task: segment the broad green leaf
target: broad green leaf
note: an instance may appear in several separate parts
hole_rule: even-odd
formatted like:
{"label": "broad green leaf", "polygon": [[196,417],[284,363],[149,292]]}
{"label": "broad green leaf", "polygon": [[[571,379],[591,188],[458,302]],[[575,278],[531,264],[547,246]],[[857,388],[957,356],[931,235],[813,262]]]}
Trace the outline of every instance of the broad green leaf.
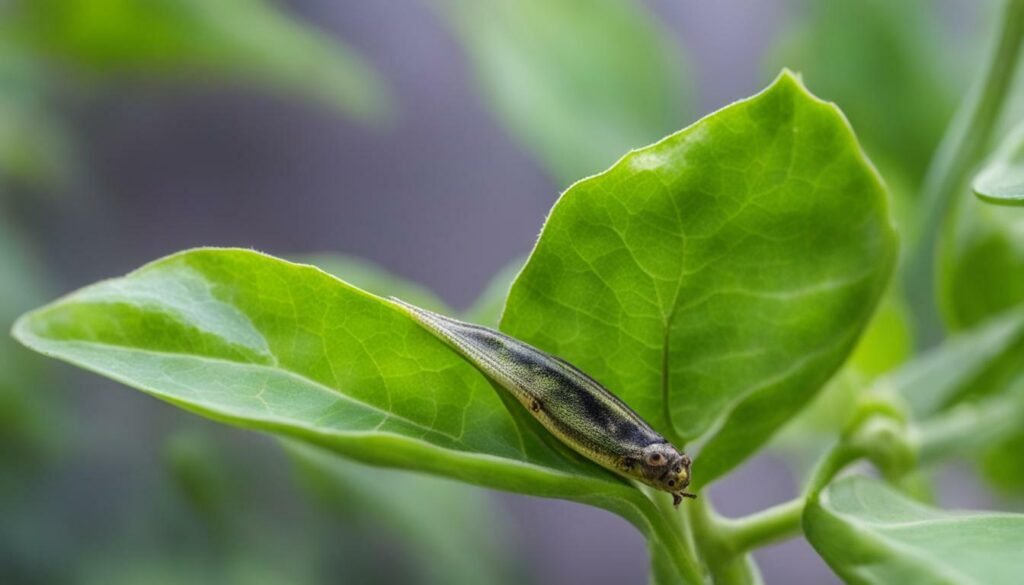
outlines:
{"label": "broad green leaf", "polygon": [[954,109],[957,89],[963,88],[969,60],[950,41],[933,2],[926,0],[835,0],[824,2],[796,0],[790,13],[800,17],[793,30],[770,55],[770,72],[786,66],[802,72],[819,95],[837,102],[848,116],[873,159],[880,163],[884,176],[899,175],[909,183],[909,193],[913,193],[922,177]]}
{"label": "broad green leaf", "polygon": [[858,398],[869,389],[875,378],[900,366],[912,355],[913,343],[909,319],[905,305],[894,290],[890,289],[880,302],[876,312],[846,363],[806,409],[795,417],[772,441],[772,447],[787,456],[797,468],[800,476],[805,475],[839,434],[854,413]]}
{"label": "broad green leaf", "polygon": [[686,119],[685,68],[679,48],[639,0],[434,0],[471,61],[482,93],[506,128],[564,185],[605,168],[629,149],[651,142],[680,127]]}
{"label": "broad green leaf", "polygon": [[976,195],[987,202],[999,205],[1016,206],[1024,205],[1024,124],[1021,124],[1007,137],[987,165],[978,173],[973,183],[973,188]]}
{"label": "broad green leaf", "polygon": [[318,254],[296,257],[295,261],[313,265],[360,289],[380,297],[395,296],[415,305],[438,312],[447,313],[452,312],[435,293],[422,285],[389,272],[373,263],[357,257],[331,253],[333,254]]}
{"label": "broad green leaf", "polygon": [[102,75],[141,76],[197,76],[264,85],[321,101],[357,118],[378,119],[388,113],[389,97],[384,85],[371,68],[349,48],[336,39],[291,19],[267,0],[17,0],[11,20],[22,41],[29,47],[78,69]]}
{"label": "broad green leaf", "polygon": [[845,119],[835,107],[812,96],[791,73],[784,72],[765,92],[727,107],[652,146],[632,152],[606,172],[575,184],[555,205],[527,265],[514,284],[503,316],[503,330],[575,363],[620,396],[666,436],[704,443],[694,463],[695,486],[707,485],[756,451],[778,428],[804,407],[847,357],[872,314],[889,278],[897,249],[885,189],[861,151]]}
{"label": "broad green leaf", "polygon": [[848,584],[900,584],[971,585],[1012,585],[1020,582],[1021,544],[1024,540],[1024,515],[989,513],[948,512],[925,506],[909,499],[878,481],[862,477],[851,477],[834,483],[805,509],[803,524],[806,536],[812,545],[825,560]]}
{"label": "broad green leaf", "polygon": [[495,503],[482,490],[449,480],[409,472],[374,468],[342,459],[325,450],[292,441],[284,441],[285,447],[296,463],[304,483],[328,509],[338,509],[346,516],[384,527],[416,557],[417,572],[423,575],[422,583],[468,584],[512,582],[503,533],[506,524],[497,512]]}
{"label": "broad green leaf", "polygon": [[[476,484],[528,494],[566,498],[606,508],[629,520],[655,542],[678,539],[650,500],[625,481],[575,455],[544,432],[522,409],[508,409],[483,375],[388,302],[359,290],[311,266],[295,265],[251,251],[203,249],[176,254],[143,267],[130,275],[89,286],[20,319],[13,330],[19,340],[37,351],[96,372],[214,420],[310,442],[370,464],[429,472]],[[675,555],[677,576],[697,575],[696,563],[683,552]]]}

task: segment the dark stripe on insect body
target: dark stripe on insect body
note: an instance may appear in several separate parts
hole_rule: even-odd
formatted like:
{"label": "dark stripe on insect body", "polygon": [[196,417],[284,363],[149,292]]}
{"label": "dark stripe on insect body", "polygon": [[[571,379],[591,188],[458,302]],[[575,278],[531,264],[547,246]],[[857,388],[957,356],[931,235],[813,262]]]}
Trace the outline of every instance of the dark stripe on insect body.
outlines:
{"label": "dark stripe on insect body", "polygon": [[443,339],[514,395],[547,429],[575,449],[605,466],[617,471],[624,458],[637,457],[643,447],[667,441],[631,409],[592,378],[566,362],[520,341],[490,329],[462,322],[415,307],[394,299],[412,317]]}

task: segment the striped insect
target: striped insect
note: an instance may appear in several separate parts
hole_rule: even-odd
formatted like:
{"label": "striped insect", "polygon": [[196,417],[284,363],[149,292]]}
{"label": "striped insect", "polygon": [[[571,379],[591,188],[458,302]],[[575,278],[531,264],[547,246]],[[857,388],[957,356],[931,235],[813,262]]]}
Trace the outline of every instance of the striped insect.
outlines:
{"label": "striped insect", "polygon": [[686,497],[696,497],[685,491],[690,482],[691,458],[671,444],[627,405],[592,378],[567,362],[516,339],[491,329],[463,322],[413,306],[393,297],[393,302],[427,330],[444,341],[514,396],[545,428],[578,453],[610,470],[671,494],[676,506]]}

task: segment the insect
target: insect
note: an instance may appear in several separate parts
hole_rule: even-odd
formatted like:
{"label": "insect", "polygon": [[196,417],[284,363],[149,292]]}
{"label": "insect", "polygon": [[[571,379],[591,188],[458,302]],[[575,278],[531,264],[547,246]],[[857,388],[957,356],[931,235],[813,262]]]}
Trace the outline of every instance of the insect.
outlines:
{"label": "insect", "polygon": [[392,301],[428,331],[444,341],[514,396],[545,428],[577,452],[612,471],[671,494],[675,506],[679,505],[684,497],[695,498],[694,494],[684,491],[690,483],[691,458],[671,444],[628,406],[592,378],[562,359],[492,329],[463,322],[419,308],[392,297]]}

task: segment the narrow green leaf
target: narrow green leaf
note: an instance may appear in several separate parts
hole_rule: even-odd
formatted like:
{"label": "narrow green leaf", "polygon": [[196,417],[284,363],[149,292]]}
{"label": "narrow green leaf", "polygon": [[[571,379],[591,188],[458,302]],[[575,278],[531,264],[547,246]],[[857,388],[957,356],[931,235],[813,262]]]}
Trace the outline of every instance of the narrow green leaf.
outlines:
{"label": "narrow green leaf", "polygon": [[762,93],[728,107],[654,145],[628,154],[608,171],[575,184],[555,205],[526,267],[513,285],[501,326],[508,333],[573,362],[620,396],[667,437],[705,441],[694,465],[694,486],[704,486],[750,456],[783,424],[806,405],[847,356],[870,317],[892,270],[897,245],[884,187],[863,154],[840,111],[814,97],[787,71]]}
{"label": "narrow green leaf", "polygon": [[155,76],[192,75],[264,85],[319,100],[357,118],[377,120],[389,113],[389,95],[383,83],[365,61],[341,42],[289,18],[272,3],[265,0],[20,0],[15,7],[16,27],[21,40],[38,51],[73,66],[102,75]]}
{"label": "narrow green leaf", "polygon": [[974,179],[973,188],[978,197],[990,203],[1009,206],[1024,206],[1024,123],[1008,135],[993,157]]}
{"label": "narrow green leaf", "polygon": [[952,513],[924,506],[905,497],[880,482],[862,477],[852,477],[837,482],[828,487],[817,501],[810,502],[804,514],[804,528],[808,540],[825,560],[848,584],[923,583],[949,585],[1010,585],[1019,583],[1021,564],[1020,548],[1024,538],[1024,515],[988,513]]}
{"label": "narrow green leaf", "polygon": [[906,398],[915,417],[924,418],[947,406],[975,387],[980,379],[991,377],[992,371],[1008,360],[1019,360],[1018,346],[1024,339],[1024,310],[1014,310],[995,317],[971,330],[952,337],[939,346],[920,356],[876,383],[876,388],[880,390],[893,390]]}
{"label": "narrow green leaf", "polygon": [[601,170],[630,148],[649,143],[680,127],[686,119],[685,68],[679,47],[638,0],[435,0],[471,60],[481,91],[505,126],[564,185]]}
{"label": "narrow green leaf", "polygon": [[[178,406],[222,422],[303,440],[370,464],[423,471],[513,492],[570,499],[604,508],[623,516],[651,539],[671,548],[678,539],[650,500],[624,480],[575,455],[544,432],[522,409],[508,409],[484,376],[394,306],[310,266],[296,265],[251,251],[203,249],[176,254],[143,267],[125,277],[92,285],[19,319],[13,334],[32,349],[106,376]],[[672,556],[678,580],[699,581],[696,562],[683,550]]]}

